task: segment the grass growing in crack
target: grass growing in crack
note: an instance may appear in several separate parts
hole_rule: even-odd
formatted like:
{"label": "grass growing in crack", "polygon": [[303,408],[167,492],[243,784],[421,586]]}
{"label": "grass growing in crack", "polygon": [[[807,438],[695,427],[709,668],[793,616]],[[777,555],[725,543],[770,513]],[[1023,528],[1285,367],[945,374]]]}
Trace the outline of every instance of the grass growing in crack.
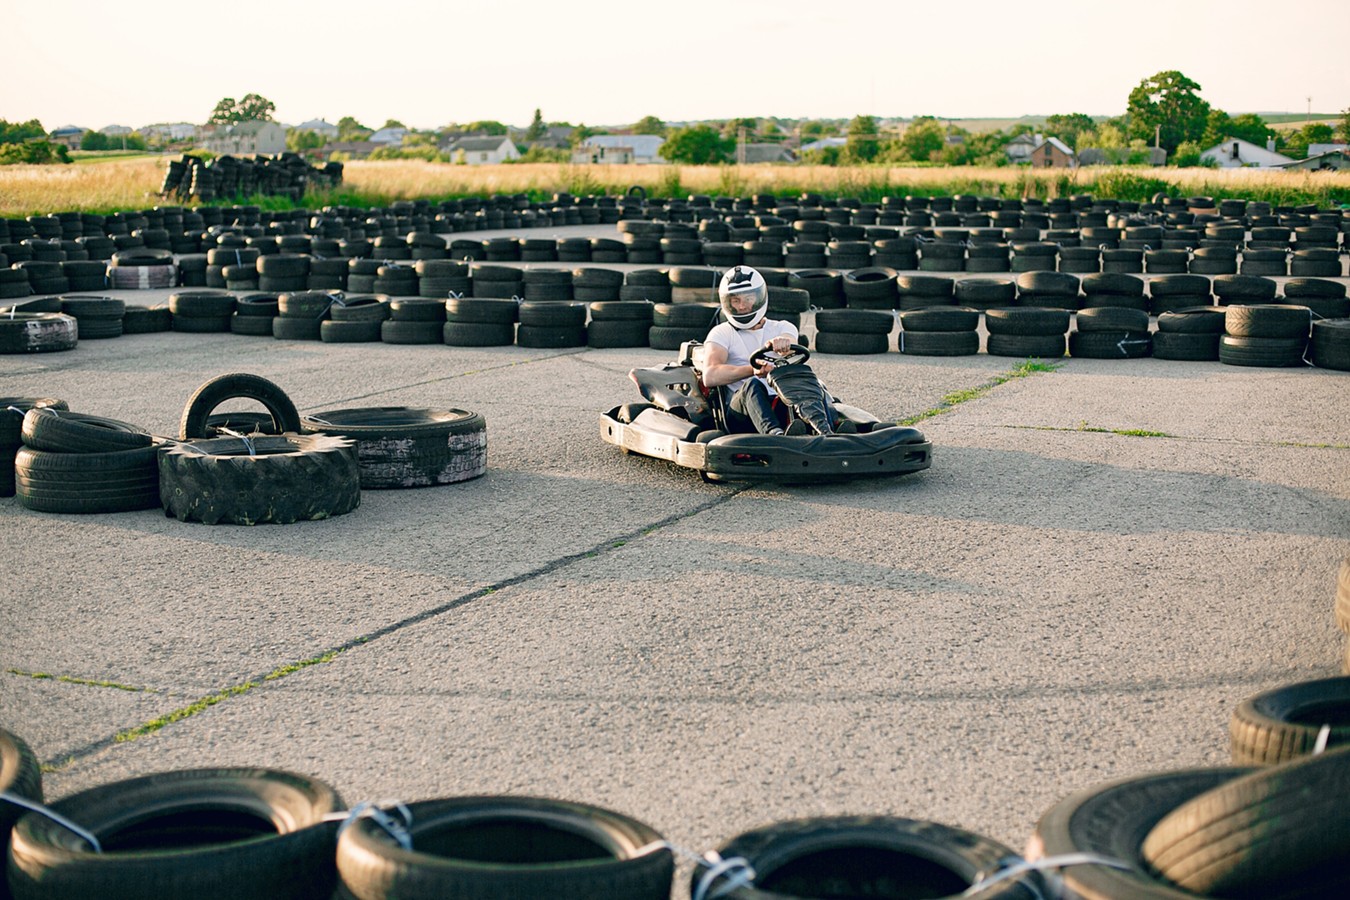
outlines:
{"label": "grass growing in crack", "polygon": [[993,389],[1012,380],[1027,377],[1036,374],[1056,371],[1062,364],[1057,362],[1046,362],[1039,359],[1027,359],[1016,367],[995,377],[981,385],[945,394],[939,405],[900,421],[901,425],[910,425],[942,414],[963,403],[980,398]]}
{"label": "grass growing in crack", "polygon": [[172,711],[167,714],[116,734],[113,739],[116,743],[128,742],[153,733],[169,725],[195,715],[225,700],[247,693],[262,684],[286,677],[311,666],[332,662],[343,650],[331,650],[315,657],[278,667],[257,681],[250,681],[229,687],[201,698],[186,706]]}
{"label": "grass growing in crack", "polygon": [[118,683],[104,680],[86,679],[62,675],[54,675],[43,672],[30,672],[11,668],[6,670],[6,673],[38,680],[51,680],[64,683],[108,688],[130,692],[140,692],[155,693],[153,689]]}

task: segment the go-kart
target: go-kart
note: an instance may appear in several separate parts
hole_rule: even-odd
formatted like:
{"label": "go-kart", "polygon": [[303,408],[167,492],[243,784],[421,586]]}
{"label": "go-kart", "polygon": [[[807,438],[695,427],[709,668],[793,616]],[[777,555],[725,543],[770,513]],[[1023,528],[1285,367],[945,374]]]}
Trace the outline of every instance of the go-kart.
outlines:
{"label": "go-kart", "polygon": [[[705,481],[754,480],[804,483],[899,475],[923,470],[931,466],[931,443],[916,429],[880,421],[867,411],[835,401],[832,405],[841,422],[833,434],[768,435],[759,433],[742,421],[740,430],[728,425],[740,417],[727,415],[731,396],[727,386],[708,388],[701,379],[705,350],[701,342],[685,342],[675,364],[630,370],[629,377],[636,385],[644,401],[621,404],[601,414],[601,438],[628,453],[664,459],[698,471]],[[795,343],[784,356],[763,348],[750,359],[756,368],[767,361],[771,366],[770,383],[799,366],[805,370],[810,350]],[[784,418],[791,418],[791,409],[783,409]]]}

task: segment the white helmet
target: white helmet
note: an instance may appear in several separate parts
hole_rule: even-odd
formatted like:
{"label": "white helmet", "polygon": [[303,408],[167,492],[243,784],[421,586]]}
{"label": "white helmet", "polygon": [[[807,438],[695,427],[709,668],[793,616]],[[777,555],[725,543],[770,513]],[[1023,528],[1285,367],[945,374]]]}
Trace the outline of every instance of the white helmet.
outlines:
{"label": "white helmet", "polygon": [[[768,306],[768,294],[767,285],[763,277],[756,269],[745,266],[736,266],[724,274],[718,286],[718,293],[723,315],[733,327],[744,330],[754,328],[765,316]],[[748,309],[743,301],[749,297],[750,304]],[[736,305],[732,305],[733,298],[738,301]]]}

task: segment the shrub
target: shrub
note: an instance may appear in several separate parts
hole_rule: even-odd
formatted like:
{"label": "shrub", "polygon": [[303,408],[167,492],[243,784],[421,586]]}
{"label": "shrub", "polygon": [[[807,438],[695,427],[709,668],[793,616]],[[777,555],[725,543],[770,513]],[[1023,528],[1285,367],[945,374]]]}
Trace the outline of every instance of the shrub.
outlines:
{"label": "shrub", "polygon": [[69,164],[71,160],[67,147],[44,140],[35,140],[25,142],[0,145],[0,165],[29,164]]}

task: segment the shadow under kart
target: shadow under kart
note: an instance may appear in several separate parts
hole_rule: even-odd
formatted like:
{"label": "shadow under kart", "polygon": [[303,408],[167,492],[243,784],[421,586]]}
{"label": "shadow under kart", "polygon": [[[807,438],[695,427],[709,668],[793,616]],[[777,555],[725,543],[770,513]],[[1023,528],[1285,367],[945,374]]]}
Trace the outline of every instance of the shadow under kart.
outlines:
{"label": "shadow under kart", "polygon": [[[664,459],[698,471],[705,481],[774,481],[805,483],[903,475],[931,467],[931,443],[916,429],[881,421],[863,409],[835,402],[836,413],[852,422],[857,432],[798,436],[729,432],[725,408],[730,393],[724,388],[706,388],[701,381],[702,343],[685,342],[676,363],[629,371],[644,401],[619,405],[601,414],[600,425],[601,439],[629,453]],[[791,356],[770,361],[776,366],[804,364],[810,353],[795,344]]]}

